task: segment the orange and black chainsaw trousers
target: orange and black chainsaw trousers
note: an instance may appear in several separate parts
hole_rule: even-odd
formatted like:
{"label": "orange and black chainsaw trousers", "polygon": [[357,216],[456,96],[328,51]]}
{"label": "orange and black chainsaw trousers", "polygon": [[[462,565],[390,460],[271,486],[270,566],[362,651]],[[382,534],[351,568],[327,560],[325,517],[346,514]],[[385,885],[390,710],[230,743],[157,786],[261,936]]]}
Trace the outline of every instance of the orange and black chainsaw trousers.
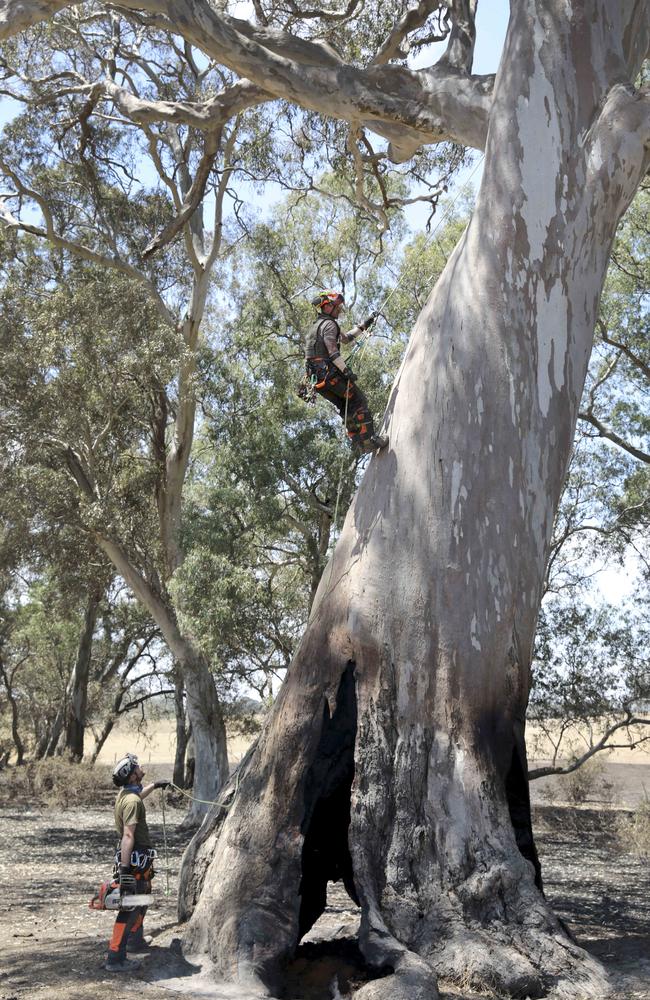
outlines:
{"label": "orange and black chainsaw trousers", "polygon": [[[127,947],[130,942],[141,941],[143,934],[143,925],[146,907],[136,907],[132,909],[119,910],[117,914],[108,948],[108,957],[111,962],[126,960]],[[152,871],[150,869],[141,873],[135,873],[136,883],[136,894],[145,894],[151,892],[151,880]]]}
{"label": "orange and black chainsaw trousers", "polygon": [[346,430],[352,446],[360,446],[374,434],[374,425],[365,395],[356,384],[345,378],[338,368],[326,359],[307,359],[307,374],[317,379],[314,388],[317,393],[335,406],[345,424]]}

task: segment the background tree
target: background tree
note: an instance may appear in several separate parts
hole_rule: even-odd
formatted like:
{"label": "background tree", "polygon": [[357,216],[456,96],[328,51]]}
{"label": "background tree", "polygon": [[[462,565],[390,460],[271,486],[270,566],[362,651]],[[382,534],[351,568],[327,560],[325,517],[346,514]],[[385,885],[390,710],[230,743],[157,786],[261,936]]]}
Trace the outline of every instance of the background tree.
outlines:
{"label": "background tree", "polygon": [[[80,291],[90,264],[99,268],[87,286],[107,272],[144,294],[149,309],[147,320],[162,337],[177,337],[176,370],[149,390],[156,399],[145,449],[158,474],[152,481],[156,504],[156,552],[135,550],[130,541],[93,516],[93,536],[158,625],[184,677],[196,751],[196,797],[212,800],[227,771],[224,726],[209,667],[194,636],[178,630],[179,613],[168,585],[185,558],[180,541],[183,486],[192,445],[196,410],[196,360],[213,267],[224,259],[246,227],[246,211],[233,183],[236,178],[271,179],[305,190],[314,187],[310,155],[315,143],[331,142],[333,161],[346,154],[353,166],[346,190],[336,193],[349,204],[353,195],[384,230],[391,210],[408,199],[388,186],[377,162],[368,164],[363,138],[346,134],[342,145],[307,118],[298,124],[285,109],[283,137],[276,142],[270,131],[278,116],[255,110],[270,97],[258,87],[235,79],[224,63],[199,55],[189,40],[182,44],[171,32],[173,24],[141,14],[92,5],[63,12],[51,29],[20,36],[6,46],[2,60],[3,92],[25,108],[5,129],[5,152],[0,167],[9,187],[3,198],[3,219],[10,231],[28,233],[54,247],[62,261],[52,281],[64,285],[75,272]],[[69,467],[83,502],[98,514],[105,498],[92,468],[95,457],[71,435],[58,437],[58,461]],[[450,175],[463,161],[462,149],[452,155],[420,156],[421,165],[438,161]],[[442,187],[426,180],[418,197],[434,205]],[[174,243],[163,264],[152,262],[153,253]],[[205,807],[195,802],[187,821],[198,819]],[[371,177],[371,190],[365,191],[364,171]],[[203,220],[208,209],[214,216],[210,225]]]}
{"label": "background tree", "polygon": [[[211,671],[189,635],[182,634],[167,584],[183,558],[180,540],[182,490],[192,442],[195,414],[195,365],[211,270],[223,249],[222,212],[237,126],[225,127],[232,114],[217,114],[204,144],[172,125],[161,128],[140,118],[136,96],[140,91],[160,97],[174,84],[193,97],[211,88],[210,66],[202,72],[186,54],[176,53],[161,66],[156,57],[159,35],[145,44],[135,28],[114,15],[88,18],[74,15],[49,35],[44,50],[34,38],[13,47],[3,67],[26,110],[6,126],[9,152],[0,165],[15,191],[15,214],[6,202],[5,220],[9,230],[31,232],[29,268],[20,256],[8,265],[7,287],[39,286],[43,293],[32,297],[32,316],[25,317],[19,299],[6,317],[15,379],[33,379],[42,392],[26,392],[27,384],[11,385],[13,447],[25,446],[32,460],[53,466],[61,490],[67,479],[70,514],[112,562],[155,621],[183,673],[195,743],[197,798],[212,799],[227,773],[225,731]],[[171,239],[185,225],[184,241],[162,267],[143,263],[141,253],[157,228]],[[204,224],[202,199],[212,194],[212,232]],[[81,427],[70,404],[76,393],[86,404]],[[99,101],[113,100],[119,114],[108,117],[96,109]],[[219,169],[206,192],[207,175],[218,160]],[[195,803],[187,820],[197,819],[204,807]],[[128,80],[131,105],[117,82]],[[150,180],[143,177],[142,155],[147,155]],[[31,206],[30,222],[23,221],[27,205]],[[49,72],[54,60],[61,72]]]}
{"label": "background tree", "polygon": [[[601,987],[599,969],[567,941],[541,894],[528,806],[523,726],[535,623],[543,588],[552,526],[569,455],[605,271],[615,228],[647,167],[648,101],[631,85],[648,45],[648,13],[642,3],[589,0],[588,5],[526,0],[514,5],[498,81],[471,75],[475,3],[423,4],[405,16],[350,6],[341,18],[324,12],[312,19],[258,7],[256,26],[200,2],[173,4],[152,0],[144,5],[151,23],[169,25],[272,97],[282,97],[351,122],[354,141],[362,142],[362,122],[391,140],[389,156],[408,158],[419,144],[447,138],[487,151],[482,183],[472,220],[417,321],[387,409],[391,451],[371,461],[313,604],[310,622],[256,750],[246,761],[225,821],[220,813],[205,824],[186,861],[185,914],[197,903],[185,940],[198,953],[209,951],[221,970],[256,983],[275,983],[283,960],[323,907],[327,875],[340,872],[362,906],[361,948],[369,961],[394,972],[358,992],[362,997],[436,996],[435,971],[518,993],[542,993],[551,982],[584,997]],[[409,35],[417,42],[425,35],[450,33],[447,53],[436,66],[417,71],[400,64]],[[42,4],[6,5],[4,24],[13,31],[45,16]],[[335,18],[339,50],[312,39]]]}

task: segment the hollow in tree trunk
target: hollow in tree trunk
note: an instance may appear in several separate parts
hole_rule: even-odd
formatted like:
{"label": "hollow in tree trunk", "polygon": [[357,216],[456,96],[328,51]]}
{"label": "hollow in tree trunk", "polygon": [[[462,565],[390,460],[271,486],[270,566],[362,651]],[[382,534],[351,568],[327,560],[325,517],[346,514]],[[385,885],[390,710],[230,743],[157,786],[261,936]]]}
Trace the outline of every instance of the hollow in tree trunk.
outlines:
{"label": "hollow in tree trunk", "polygon": [[396,1000],[434,998],[438,975],[535,998],[555,987],[562,996],[600,996],[604,982],[601,967],[568,939],[544,897],[530,821],[524,729],[533,639],[553,519],[564,479],[611,244],[618,223],[648,164],[647,101],[629,83],[648,38],[646,5],[595,0],[521,0],[515,2],[494,96],[482,183],[473,218],[417,322],[386,413],[389,447],[372,460],[347,516],[339,542],[319,588],[305,634],[257,747],[244,763],[228,812],[213,811],[187,852],[182,873],[181,916],[191,918],[184,938],[187,953],[214,961],[217,974],[275,992],[286,960],[323,908],[327,880],[341,877],[362,910],[360,945],[366,960],[390,975],[360,988],[357,997]]}

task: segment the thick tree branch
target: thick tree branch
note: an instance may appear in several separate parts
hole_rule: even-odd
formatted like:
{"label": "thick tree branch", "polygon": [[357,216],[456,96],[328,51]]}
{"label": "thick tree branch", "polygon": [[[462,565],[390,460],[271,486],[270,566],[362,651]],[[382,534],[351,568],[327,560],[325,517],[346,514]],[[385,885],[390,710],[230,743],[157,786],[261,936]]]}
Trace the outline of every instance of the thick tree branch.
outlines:
{"label": "thick tree branch", "polygon": [[551,766],[535,768],[528,771],[528,781],[551,775],[569,774],[576,770],[596,754],[604,750],[615,749],[633,749],[650,740],[650,735],[645,735],[622,744],[613,744],[608,742],[614,733],[622,729],[637,725],[642,726],[650,725],[649,719],[627,715],[626,718],[610,725],[600,740],[572,762],[564,766]]}
{"label": "thick tree branch", "polygon": [[249,108],[273,99],[271,95],[247,81],[241,81],[222,91],[208,101],[202,102],[145,100],[135,95],[125,88],[110,80],[101,84],[106,95],[111,98],[122,113],[136,124],[153,124],[158,123],[185,124],[203,131],[214,132],[232,118]]}
{"label": "thick tree branch", "polygon": [[[394,58],[405,58],[407,52],[402,51],[402,46],[409,33],[422,26],[433,12],[446,6],[438,0],[420,0],[417,7],[409,9],[397,23],[383,43],[372,61],[372,65],[384,65]],[[436,40],[441,40],[447,35],[446,31]]]}
{"label": "thick tree branch", "polygon": [[626,181],[620,185],[618,196],[621,200],[621,214],[629,204],[638,184],[650,167],[650,95],[646,89],[637,90],[630,84],[615,83],[608,93],[600,115],[589,136],[589,169],[588,182],[601,189],[605,185],[608,192],[613,178],[619,177]]}
{"label": "thick tree branch", "polygon": [[446,53],[440,60],[440,64],[452,67],[464,73],[470,73],[472,67],[476,34],[475,19],[477,0],[450,0],[452,26]]}
{"label": "thick tree branch", "polygon": [[147,610],[159,628],[172,654],[181,662],[186,661],[188,644],[180,632],[174,613],[134,564],[123,547],[100,532],[92,532],[96,542],[109,558],[130,589]]}
{"label": "thick tree branch", "polygon": [[28,28],[44,20],[51,19],[59,10],[76,5],[68,0],[27,0],[0,0],[0,40],[11,37]]}
{"label": "thick tree branch", "polygon": [[[494,76],[472,77],[444,65],[414,71],[400,66],[373,66],[365,69],[344,63],[326,44],[260,26],[219,13],[205,0],[136,0],[118,5],[122,9],[143,11],[165,19],[166,29],[180,34],[189,42],[275,98],[291,101],[322,114],[364,124],[392,142],[391,158],[400,161],[410,157],[418,145],[452,140],[478,149],[484,149]],[[8,0],[0,11],[0,40],[74,3],[18,3]]]}
{"label": "thick tree branch", "polygon": [[627,442],[618,434],[606,426],[590,411],[585,412],[581,411],[579,417],[593,426],[598,432],[599,436],[607,439],[611,441],[635,458],[647,464],[650,463],[650,455],[636,448]]}
{"label": "thick tree branch", "polygon": [[292,0],[287,0],[287,5],[294,15],[302,20],[307,19],[317,19],[328,21],[340,22],[348,19],[352,16],[359,5],[360,0],[350,0],[345,8],[339,11],[330,11],[320,8],[302,9]]}
{"label": "thick tree branch", "polygon": [[221,128],[215,133],[206,135],[204,151],[191,184],[179,212],[161,232],[149,242],[142,253],[143,260],[152,255],[171,242],[191,218],[203,199],[210,174],[219,150],[221,135]]}

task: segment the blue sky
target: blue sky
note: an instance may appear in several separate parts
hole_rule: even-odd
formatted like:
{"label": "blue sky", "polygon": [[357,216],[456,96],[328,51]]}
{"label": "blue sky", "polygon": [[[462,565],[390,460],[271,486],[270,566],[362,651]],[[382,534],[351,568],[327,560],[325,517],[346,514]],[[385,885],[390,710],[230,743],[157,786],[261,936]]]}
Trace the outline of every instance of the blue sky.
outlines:
{"label": "blue sky", "polygon": [[[496,72],[503,46],[509,15],[509,0],[479,0],[476,21],[477,30],[473,70],[475,73],[482,74]],[[444,51],[446,43],[442,42],[429,47],[421,53],[420,57],[412,63],[415,66],[429,65],[439,57]]]}

